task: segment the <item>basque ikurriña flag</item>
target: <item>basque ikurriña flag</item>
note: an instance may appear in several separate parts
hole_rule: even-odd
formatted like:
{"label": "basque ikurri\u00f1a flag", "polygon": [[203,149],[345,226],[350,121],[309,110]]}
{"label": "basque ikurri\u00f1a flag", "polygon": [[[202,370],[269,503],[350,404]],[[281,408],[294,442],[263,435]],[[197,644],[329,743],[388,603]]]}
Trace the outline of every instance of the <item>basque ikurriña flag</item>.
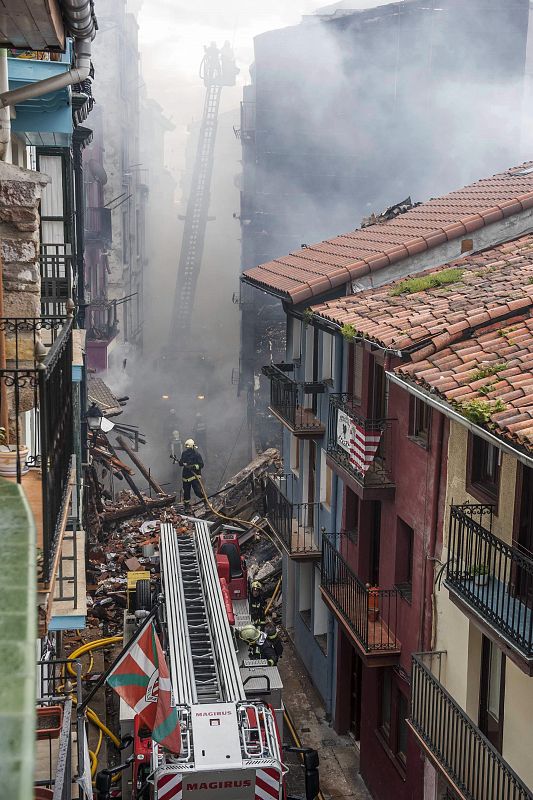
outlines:
{"label": "basque ikurri\u00f1a flag", "polygon": [[152,738],[172,752],[179,755],[181,747],[181,733],[176,710],[171,703],[171,688],[169,672],[159,640],[152,622],[138,637],[134,638],[130,646],[107,678],[108,683],[135,712],[152,731]]}

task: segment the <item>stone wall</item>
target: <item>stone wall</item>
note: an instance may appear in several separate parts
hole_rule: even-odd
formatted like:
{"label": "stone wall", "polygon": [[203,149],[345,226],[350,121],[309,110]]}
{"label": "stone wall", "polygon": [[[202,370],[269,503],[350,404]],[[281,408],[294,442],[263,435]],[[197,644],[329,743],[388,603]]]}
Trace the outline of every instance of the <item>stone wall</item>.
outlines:
{"label": "stone wall", "polygon": [[8,317],[40,317],[40,309],[39,224],[39,209],[42,187],[49,183],[49,178],[37,172],[20,168],[4,162],[0,162],[0,233],[4,295],[4,305],[3,316]]}

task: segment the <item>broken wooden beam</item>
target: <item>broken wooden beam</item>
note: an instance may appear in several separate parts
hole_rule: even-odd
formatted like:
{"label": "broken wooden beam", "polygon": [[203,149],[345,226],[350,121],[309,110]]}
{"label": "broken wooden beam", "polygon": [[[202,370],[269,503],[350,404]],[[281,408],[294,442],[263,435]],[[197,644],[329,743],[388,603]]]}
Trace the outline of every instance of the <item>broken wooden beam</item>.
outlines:
{"label": "broken wooden beam", "polygon": [[166,494],[162,488],[154,479],[135,453],[122,436],[117,436],[117,442],[120,446],[127,454],[134,465],[139,469],[140,473],[144,476],[148,483],[157,494],[164,495]]}

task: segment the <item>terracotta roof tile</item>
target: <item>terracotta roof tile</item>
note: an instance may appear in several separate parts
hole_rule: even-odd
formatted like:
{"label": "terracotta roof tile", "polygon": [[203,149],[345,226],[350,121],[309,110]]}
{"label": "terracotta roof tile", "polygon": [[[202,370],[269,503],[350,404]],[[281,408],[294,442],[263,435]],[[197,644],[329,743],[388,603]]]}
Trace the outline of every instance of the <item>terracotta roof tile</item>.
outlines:
{"label": "terracotta roof tile", "polygon": [[510,246],[498,246],[475,256],[466,256],[437,269],[418,274],[416,279],[429,275],[437,276],[446,270],[456,268],[461,270],[459,279],[447,285],[413,293],[393,294],[405,281],[400,281],[340,298],[312,307],[314,313],[340,325],[347,324],[353,326],[358,335],[392,350],[408,350],[414,360],[419,361],[461,339],[459,351],[464,358],[469,357],[469,348],[476,349],[476,344],[465,338],[468,332],[480,327],[494,325],[505,330],[498,345],[499,350],[520,347],[519,335],[507,331],[508,325],[507,317],[521,313],[528,315],[533,302],[533,234],[514,241]]}
{"label": "terracotta roof tile", "polygon": [[[489,331],[482,327],[469,342],[468,371],[461,371],[453,364],[464,343],[454,344],[444,350],[431,354],[426,360],[416,363],[405,363],[396,368],[397,373],[438,395],[454,405],[463,414],[466,409],[460,405],[473,399],[484,403],[490,414],[488,424],[493,432],[510,442],[521,447],[533,455],[533,315],[526,319],[516,317],[506,321],[506,328],[502,329],[492,323]],[[473,380],[478,370],[492,364],[498,364],[504,368],[485,378]],[[510,329],[515,345],[509,347],[500,331]]]}
{"label": "terracotta roof tile", "polygon": [[472,232],[486,225],[533,207],[533,174],[519,174],[532,163],[484,179],[440,198],[435,198],[391,220],[346,233],[307,247],[283,257],[245,271],[243,279],[262,288],[284,295],[294,303],[311,299],[324,291],[327,282],[313,283],[312,279],[318,276],[328,279],[332,287],[339,287],[349,281],[385,267],[410,255],[421,253],[445,242]]}

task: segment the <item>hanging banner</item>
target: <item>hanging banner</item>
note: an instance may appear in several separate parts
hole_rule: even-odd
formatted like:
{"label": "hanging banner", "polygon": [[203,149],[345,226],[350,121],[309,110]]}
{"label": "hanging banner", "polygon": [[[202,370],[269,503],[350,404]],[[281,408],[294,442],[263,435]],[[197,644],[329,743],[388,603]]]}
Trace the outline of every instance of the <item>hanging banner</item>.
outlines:
{"label": "hanging banner", "polygon": [[366,431],[363,427],[352,422],[350,426],[350,461],[354,468],[360,473],[365,474],[370,467],[378,450],[382,434],[381,430]]}
{"label": "hanging banner", "polygon": [[352,423],[349,416],[344,412],[339,410],[337,418],[337,445],[349,453],[351,448],[350,441],[351,436],[350,431]]}

